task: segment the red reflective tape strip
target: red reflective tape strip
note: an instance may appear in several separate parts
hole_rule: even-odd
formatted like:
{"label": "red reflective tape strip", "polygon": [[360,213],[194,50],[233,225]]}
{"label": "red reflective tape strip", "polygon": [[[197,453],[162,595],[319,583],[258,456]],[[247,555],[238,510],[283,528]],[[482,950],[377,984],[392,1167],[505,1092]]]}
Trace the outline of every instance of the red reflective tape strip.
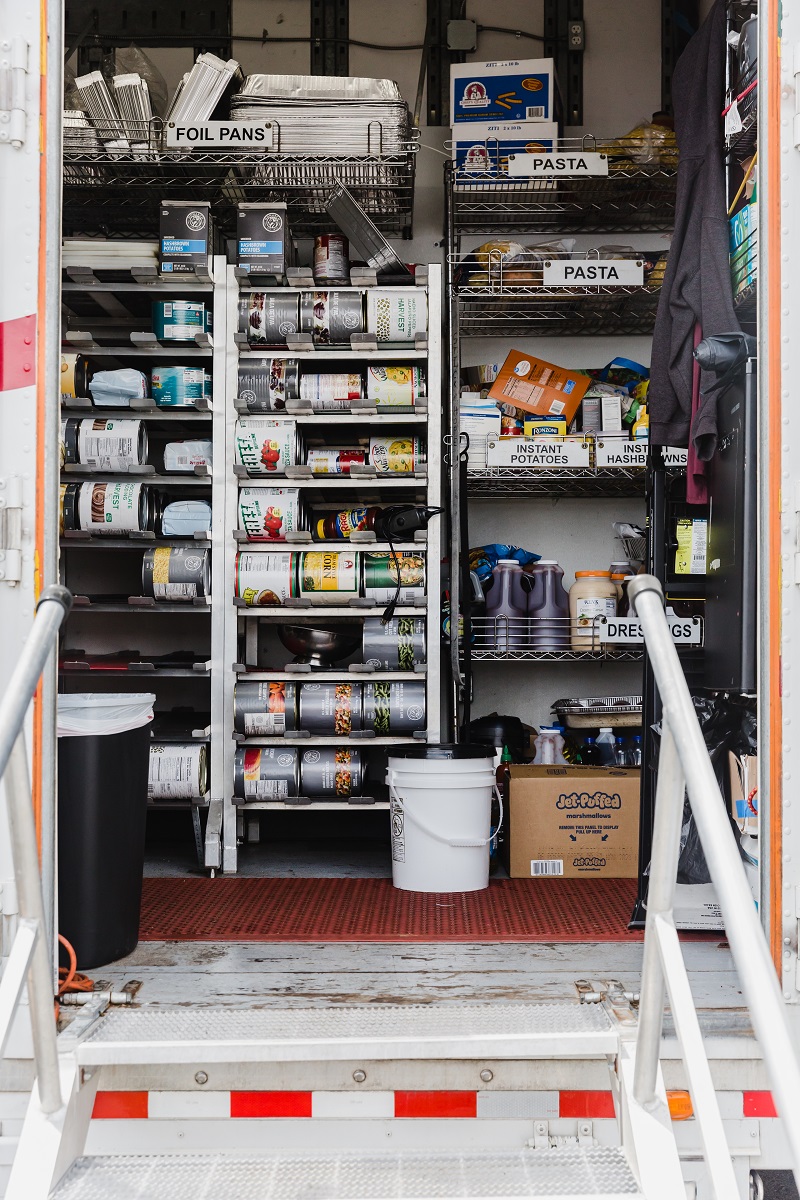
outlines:
{"label": "red reflective tape strip", "polygon": [[148,1117],[148,1092],[144,1091],[99,1091],[96,1096],[91,1119],[144,1119]]}
{"label": "red reflective tape strip", "polygon": [[563,1118],[594,1119],[616,1117],[613,1096],[610,1091],[560,1091],[559,1096],[559,1116]]}
{"label": "red reflective tape strip", "polygon": [[36,381],[36,318],[34,314],[0,323],[0,391],[12,390],[34,385]]}
{"label": "red reflective tape strip", "polygon": [[458,1092],[454,1091],[396,1091],[394,1114],[396,1118],[477,1118],[477,1092],[473,1091]]}
{"label": "red reflective tape strip", "polygon": [[767,1091],[743,1091],[743,1117],[766,1117],[773,1118],[778,1116],[771,1093]]}
{"label": "red reflective tape strip", "polygon": [[312,1118],[312,1093],[303,1091],[255,1091],[249,1092],[235,1091],[230,1094],[230,1116],[236,1118],[265,1117],[287,1117]]}

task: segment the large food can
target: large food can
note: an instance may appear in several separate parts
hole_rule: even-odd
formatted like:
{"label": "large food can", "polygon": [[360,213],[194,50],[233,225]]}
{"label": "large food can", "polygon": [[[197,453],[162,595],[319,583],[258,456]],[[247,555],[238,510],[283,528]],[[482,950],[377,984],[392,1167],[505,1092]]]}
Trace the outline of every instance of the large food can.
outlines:
{"label": "large food can", "polygon": [[305,374],[300,381],[300,399],[309,403],[315,412],[336,411],[345,411],[349,409],[351,401],[363,398],[363,379],[358,373],[341,374]]}
{"label": "large food can", "polygon": [[210,595],[210,557],[207,549],[198,550],[191,547],[169,546],[161,546],[145,550],[142,566],[142,585],[144,595],[152,597],[158,601],[177,602],[190,602]]}
{"label": "large food can", "polygon": [[286,467],[296,465],[298,458],[298,438],[296,422],[253,417],[237,420],[235,428],[235,462],[245,467],[250,476],[284,474]]}
{"label": "large food can", "polygon": [[208,791],[208,749],[205,743],[183,744],[166,744],[152,743],[150,749],[148,787],[148,798],[152,800],[187,800],[204,798]]}
{"label": "large food can", "polygon": [[324,344],[349,344],[351,334],[364,332],[364,319],[363,296],[360,291],[317,291],[300,293],[300,327],[302,332],[312,334],[315,341]]}
{"label": "large food can", "polygon": [[61,465],[78,463],[78,433],[81,420],[72,418],[61,420]]}
{"label": "large food can", "polygon": [[258,487],[246,487],[239,490],[239,528],[245,531],[249,541],[268,541],[285,539],[287,532],[292,532],[304,527],[303,507],[299,490],[293,489]]}
{"label": "large food can", "polygon": [[241,359],[238,371],[238,397],[247,404],[248,411],[254,413],[286,410],[286,399],[298,399],[300,395],[299,364],[297,360],[284,358],[266,358],[259,360]]}
{"label": "large food can", "polygon": [[374,731],[376,736],[398,736],[426,730],[426,695],[424,682],[393,682],[384,681],[365,684],[363,701],[364,729]]}
{"label": "large food can", "polygon": [[193,342],[197,333],[209,333],[212,329],[213,318],[211,310],[207,308],[203,301],[175,300],[173,301],[155,301],[152,305],[152,319],[153,331],[158,341],[183,342]]}
{"label": "large food can", "polygon": [[288,599],[297,596],[297,555],[292,553],[252,552],[239,552],[236,557],[234,588],[235,597],[243,600],[247,606],[270,606],[281,605]]}
{"label": "large food can", "polygon": [[90,397],[89,384],[93,374],[93,370],[88,359],[84,355],[76,353],[61,355],[61,399],[67,403],[71,400]]}
{"label": "large food can", "polygon": [[275,345],[286,344],[287,336],[299,330],[299,311],[300,299],[298,295],[285,290],[280,292],[254,292],[241,298],[239,304],[239,332],[246,334],[249,345]]}
{"label": "large food can", "polygon": [[297,685],[291,682],[275,681],[253,681],[245,680],[236,683],[234,691],[234,723],[236,731],[246,736],[278,736],[297,730]]}
{"label": "large food can", "polygon": [[412,407],[427,394],[425,373],[421,366],[396,365],[398,366],[369,366],[367,373],[367,399],[375,403],[376,407]]}
{"label": "large food can", "polygon": [[398,343],[413,342],[417,333],[427,332],[427,297],[423,288],[409,287],[393,289],[368,289],[366,296],[367,331],[375,335],[377,341]]}
{"label": "large food can", "polygon": [[306,462],[312,473],[316,475],[349,475],[352,465],[365,466],[368,460],[366,449],[361,447],[325,447],[310,447],[307,452]]}
{"label": "large food can", "polygon": [[203,367],[187,366],[166,366],[154,365],[151,370],[151,395],[158,407],[192,407],[205,398],[205,373]]}
{"label": "large food can", "polygon": [[304,683],[299,686],[299,729],[321,736],[349,736],[351,732],[362,730],[362,687],[360,683],[343,682],[339,683]]}
{"label": "large food can", "polygon": [[313,273],[315,281],[323,283],[346,283],[349,278],[350,265],[349,260],[349,246],[347,238],[340,234],[322,234],[315,237],[313,264]]}
{"label": "large food can", "polygon": [[361,795],[363,775],[361,751],[346,747],[316,747],[301,751],[300,774],[300,787],[302,795],[316,798],[343,799]]}
{"label": "large food can", "polygon": [[414,671],[417,666],[426,663],[426,638],[425,621],[421,618],[404,617],[391,619],[385,623],[379,618],[365,618],[363,625],[363,662],[381,670],[391,670]]}
{"label": "large food can", "polygon": [[363,583],[364,595],[379,603],[388,603],[395,597],[399,577],[401,585],[399,603],[419,603],[425,597],[426,569],[425,555],[412,551],[397,551],[393,552],[365,551],[363,555]]}
{"label": "large food can", "polygon": [[[147,462],[148,442],[145,423],[140,420],[98,418],[79,420],[77,435],[77,461],[88,469],[95,471],[125,471],[131,466],[139,466]],[[69,458],[70,446],[67,439],[67,461],[74,461]]]}
{"label": "large food can", "polygon": [[299,795],[299,755],[296,748],[288,747],[247,748],[236,749],[234,760],[234,795],[245,800],[281,801]]}
{"label": "large food can", "polygon": [[373,530],[376,518],[381,514],[381,508],[372,507],[349,510],[343,510],[317,519],[312,529],[312,537],[318,541],[333,540],[338,539],[349,540],[353,532]]}
{"label": "large food can", "polygon": [[78,516],[80,529],[92,533],[107,535],[125,534],[134,531],[141,532],[150,528],[151,516],[151,500],[149,487],[141,483],[115,482],[81,483],[78,499]]}
{"label": "large food can", "polygon": [[360,557],[357,552],[341,551],[325,551],[301,552],[298,556],[298,583],[300,596],[316,604],[339,605],[346,604],[350,598],[358,596],[360,583]]}
{"label": "large food can", "polygon": [[369,461],[379,474],[397,474],[412,473],[419,469],[426,461],[425,441],[417,437],[393,437],[370,437]]}
{"label": "large food can", "polygon": [[59,531],[61,536],[65,530],[72,531],[80,528],[78,513],[78,501],[82,485],[78,483],[60,484],[60,522]]}

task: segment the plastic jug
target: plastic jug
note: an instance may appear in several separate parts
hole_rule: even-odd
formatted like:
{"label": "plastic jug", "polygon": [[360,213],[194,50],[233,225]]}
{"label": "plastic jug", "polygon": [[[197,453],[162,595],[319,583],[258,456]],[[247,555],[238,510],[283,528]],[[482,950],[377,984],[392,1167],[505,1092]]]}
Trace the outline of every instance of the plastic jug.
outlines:
{"label": "plastic jug", "polygon": [[601,757],[601,764],[604,766],[611,766],[615,765],[615,738],[611,727],[601,727],[597,738],[596,745]]}
{"label": "plastic jug", "polygon": [[570,643],[569,608],[569,597],[562,584],[563,570],[555,560],[539,560],[532,568],[533,587],[528,596],[528,614],[530,618],[530,643],[533,648],[541,650],[556,650],[568,648]]}
{"label": "plastic jug", "polygon": [[563,754],[564,739],[559,728],[542,726],[534,742],[536,749],[533,765],[566,765],[566,760]]}
{"label": "plastic jug", "polygon": [[486,644],[499,651],[505,651],[524,648],[528,643],[527,594],[524,589],[522,568],[517,561],[499,559],[493,571],[493,584],[486,597]]}

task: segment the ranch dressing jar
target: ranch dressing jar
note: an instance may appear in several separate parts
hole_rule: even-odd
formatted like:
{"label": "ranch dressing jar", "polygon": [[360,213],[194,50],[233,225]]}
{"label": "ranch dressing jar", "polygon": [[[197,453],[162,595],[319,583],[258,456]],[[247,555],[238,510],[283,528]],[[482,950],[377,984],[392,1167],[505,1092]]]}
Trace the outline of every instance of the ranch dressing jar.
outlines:
{"label": "ranch dressing jar", "polygon": [[571,645],[574,650],[591,651],[600,651],[599,631],[596,623],[598,618],[614,618],[617,614],[617,588],[608,571],[578,571],[569,593],[571,626]]}

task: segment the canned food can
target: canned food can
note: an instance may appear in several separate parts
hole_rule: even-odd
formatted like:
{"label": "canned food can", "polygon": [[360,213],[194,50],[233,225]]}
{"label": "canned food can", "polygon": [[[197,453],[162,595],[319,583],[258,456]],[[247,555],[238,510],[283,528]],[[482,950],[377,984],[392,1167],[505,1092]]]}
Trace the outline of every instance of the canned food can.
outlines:
{"label": "canned food can", "polygon": [[397,736],[424,730],[426,726],[426,695],[424,682],[393,682],[384,681],[364,684],[364,729],[374,731],[376,736]]}
{"label": "canned food can", "polygon": [[77,464],[79,460],[78,455],[78,431],[81,423],[79,419],[62,419],[61,428],[62,466],[66,464]]}
{"label": "canned food can", "polygon": [[78,513],[78,500],[82,484],[78,483],[60,484],[60,536],[65,530],[72,531],[80,529]]}
{"label": "canned food can", "polygon": [[315,412],[349,410],[351,400],[363,399],[363,380],[359,374],[305,374],[300,381],[300,398],[309,403]]}
{"label": "canned food can", "polygon": [[270,606],[281,605],[288,599],[297,596],[297,555],[292,553],[252,552],[239,552],[236,557],[234,587],[234,596],[243,600],[247,606]]}
{"label": "canned food can", "polygon": [[96,418],[80,420],[77,439],[78,462],[92,471],[125,471],[128,467],[141,465],[147,462],[148,442],[145,423],[140,420]]}
{"label": "canned food can", "polygon": [[202,798],[208,793],[208,749],[205,743],[189,744],[164,744],[152,743],[150,749],[148,787],[148,798],[152,800],[185,800]]}
{"label": "canned food can", "polygon": [[304,683],[299,686],[299,729],[323,736],[349,736],[351,732],[362,730],[362,687],[360,683],[343,682],[339,683]]}
{"label": "canned food can", "polygon": [[265,800],[279,801],[299,795],[299,755],[297,749],[292,747],[272,747],[256,748],[249,747],[236,749],[234,760],[234,795],[245,800]]}
{"label": "canned food can", "polygon": [[358,552],[337,551],[302,552],[298,554],[298,573],[299,595],[313,603],[335,605],[346,604],[350,598],[359,596],[360,576],[360,557]]}
{"label": "canned food can", "polygon": [[238,372],[238,397],[247,404],[249,412],[255,413],[285,410],[287,399],[298,399],[300,395],[299,362],[294,359],[276,358],[265,358],[261,360],[241,360]]}
{"label": "canned food can", "polygon": [[359,447],[325,447],[310,447],[307,452],[306,462],[312,473],[319,475],[349,475],[352,464],[365,466],[368,460],[366,449]]}
{"label": "canned food can", "polygon": [[62,401],[68,402],[77,398],[90,398],[89,384],[93,374],[93,370],[88,359],[84,355],[76,353],[61,356],[61,397]]}
{"label": "canned food can", "polygon": [[249,541],[268,541],[285,539],[287,532],[292,532],[304,527],[303,507],[299,490],[279,488],[254,488],[246,487],[239,490],[239,528],[245,531]]}
{"label": "canned food can", "polygon": [[288,335],[298,332],[300,297],[285,291],[276,293],[255,292],[242,297],[239,303],[239,332],[247,335],[249,345],[278,345],[286,343]]}
{"label": "canned food can", "polygon": [[340,511],[317,519],[312,531],[312,535],[315,540],[322,541],[336,539],[348,540],[354,532],[374,529],[375,520],[380,515],[381,509],[374,507]]}
{"label": "canned food can", "polygon": [[205,397],[205,373],[202,367],[182,366],[153,366],[151,370],[151,395],[158,407],[193,407],[197,401],[202,401]]}
{"label": "canned food can", "polygon": [[403,437],[370,437],[369,461],[379,474],[395,474],[414,473],[427,460],[423,439]]}
{"label": "canned food can", "polygon": [[301,751],[300,786],[302,795],[317,798],[343,799],[361,794],[363,778],[362,758],[359,750],[346,747],[320,747]]}
{"label": "canned food can", "polygon": [[151,500],[149,487],[141,483],[115,482],[81,483],[78,499],[79,528],[92,534],[115,535],[148,530],[151,522]]}
{"label": "canned food can", "polygon": [[315,238],[314,248],[313,271],[315,281],[326,283],[336,282],[340,283],[345,282],[349,279],[350,264],[349,259],[349,246],[347,238],[340,234],[322,234]]}
{"label": "canned food can", "polygon": [[377,342],[413,342],[417,333],[427,332],[427,296],[423,288],[415,287],[393,289],[368,289],[366,296],[367,331],[375,335]]}
{"label": "canned food can", "polygon": [[147,549],[144,553],[142,567],[142,580],[143,594],[161,601],[174,602],[190,602],[210,595],[210,557],[207,549],[196,550],[190,547],[160,546]]}
{"label": "canned food can", "polygon": [[369,366],[367,373],[367,398],[378,407],[412,407],[427,394],[425,374],[422,366]]}
{"label": "canned food can", "polygon": [[312,334],[316,342],[327,344],[349,343],[352,334],[364,331],[363,294],[358,291],[317,291],[300,293],[300,327],[302,332]]}
{"label": "canned food can", "polygon": [[387,603],[395,597],[399,575],[401,585],[399,603],[419,603],[425,596],[426,564],[425,555],[410,551],[383,552],[366,550],[363,554],[363,581],[364,595],[379,603]]}
{"label": "canned food can", "polygon": [[402,617],[390,619],[385,625],[380,618],[365,618],[363,625],[363,662],[378,669],[391,670],[414,671],[417,666],[426,663],[426,636],[425,621],[421,618]]}
{"label": "canned food can", "polygon": [[297,731],[297,685],[291,682],[275,681],[244,681],[237,682],[234,691],[234,723],[236,731],[246,736],[280,736],[287,732]]}
{"label": "canned food can", "polygon": [[297,464],[299,443],[296,423],[291,421],[248,417],[237,420],[234,434],[236,463],[244,466],[250,476],[284,474],[286,467]]}
{"label": "canned food can", "polygon": [[173,301],[155,301],[152,305],[152,319],[153,331],[158,341],[194,341],[196,334],[211,332],[213,320],[212,313],[203,302],[187,300],[175,300]]}

